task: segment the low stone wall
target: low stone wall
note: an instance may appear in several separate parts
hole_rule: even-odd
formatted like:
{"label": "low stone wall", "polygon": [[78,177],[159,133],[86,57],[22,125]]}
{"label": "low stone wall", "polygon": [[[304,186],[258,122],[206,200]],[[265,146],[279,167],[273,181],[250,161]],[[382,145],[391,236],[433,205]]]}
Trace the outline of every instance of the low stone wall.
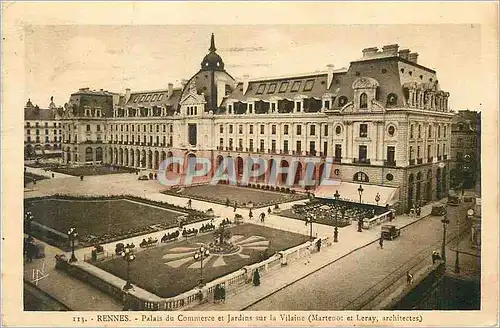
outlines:
{"label": "low stone wall", "polygon": [[376,216],[370,219],[364,219],[363,222],[363,229],[369,229],[382,223],[390,220],[390,216],[392,215],[393,220],[395,217],[393,212],[389,210],[389,211],[386,212],[382,214]]}
{"label": "low stone wall", "polygon": [[[166,298],[161,298],[136,286],[127,292],[122,289],[126,282],[122,279],[85,262],[76,262],[70,263],[65,256],[56,256],[56,267],[110,295],[124,304],[124,308],[136,310],[153,311],[157,310],[164,311],[185,310],[205,302],[211,302],[214,298],[215,287],[220,284],[225,287],[226,292],[234,290],[246,284],[251,284],[254,271],[258,269],[261,276],[266,276],[270,271],[278,270],[285,265],[317,251],[318,238],[284,251],[280,251],[263,261],[243,267],[239,270],[209,282],[202,287],[197,287],[174,297]],[[321,247],[326,247],[332,244],[327,236],[321,240]]]}

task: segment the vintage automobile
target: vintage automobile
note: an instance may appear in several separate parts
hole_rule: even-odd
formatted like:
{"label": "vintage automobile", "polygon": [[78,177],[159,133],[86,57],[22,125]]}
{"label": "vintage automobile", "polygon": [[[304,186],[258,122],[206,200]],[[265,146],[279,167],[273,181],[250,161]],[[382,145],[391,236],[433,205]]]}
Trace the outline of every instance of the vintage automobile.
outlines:
{"label": "vintage automobile", "polygon": [[401,230],[394,225],[383,225],[381,228],[381,230],[382,238],[386,240],[392,240],[395,238],[400,236],[401,232]]}
{"label": "vintage automobile", "polygon": [[137,179],[140,180],[149,180],[148,176],[146,175],[142,175]]}
{"label": "vintage automobile", "polygon": [[448,196],[448,198],[447,205],[452,206],[459,206],[460,200],[458,196]]}
{"label": "vintage automobile", "polygon": [[442,216],[446,214],[446,209],[445,205],[436,205],[438,206],[433,206],[431,211],[431,215],[436,216]]}

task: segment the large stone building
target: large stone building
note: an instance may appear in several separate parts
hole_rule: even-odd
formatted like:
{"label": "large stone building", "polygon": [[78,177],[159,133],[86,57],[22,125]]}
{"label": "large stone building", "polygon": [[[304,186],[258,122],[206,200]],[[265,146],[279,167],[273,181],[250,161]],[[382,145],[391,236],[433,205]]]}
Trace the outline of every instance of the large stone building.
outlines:
{"label": "large stone building", "polygon": [[466,110],[460,110],[454,115],[452,120],[451,153],[451,177],[452,187],[468,189],[473,188],[480,182],[481,162],[481,112]]}
{"label": "large stone building", "polygon": [[48,108],[41,108],[37,105],[33,105],[29,99],[24,108],[24,146],[25,158],[34,157],[46,153],[61,153],[62,137],[61,117],[63,110],[62,108],[57,108],[53,101],[52,97]]}
{"label": "large stone building", "polygon": [[[331,176],[343,182],[336,186],[344,199],[358,199],[357,188],[361,183],[364,187],[363,202],[375,203],[374,196],[379,192],[381,204],[397,202],[405,210],[417,202],[424,202],[445,196],[448,188],[451,120],[452,116],[448,108],[448,93],[441,90],[435,71],[418,63],[416,54],[407,49],[399,50],[398,45],[364,49],[361,58],[351,62],[348,69],[335,69],[331,66],[324,72],[279,77],[250,79],[246,76],[238,82],[225,70],[222,58],[217,54],[213,34],[209,52],[203,59],[199,71],[177,89],[171,83],[164,89],[148,91],[131,92],[128,88],[123,96],[102,91],[89,94],[89,90],[83,89],[72,95],[64,113],[64,162],[72,164],[96,163],[102,162],[157,171],[161,161],[172,156],[187,158],[195,156],[209,158],[215,168],[225,156],[235,159],[237,173],[241,173],[244,160],[252,155],[268,160],[271,166],[287,167],[295,159],[299,158],[298,169],[292,182],[297,188],[301,188],[307,162],[315,159],[314,175],[318,177],[332,163]],[[326,197],[333,196],[331,188],[321,187],[315,190],[315,194]],[[287,177],[281,174],[278,183],[283,183]],[[95,100],[82,102],[84,96]],[[182,173],[183,167],[174,169]]]}

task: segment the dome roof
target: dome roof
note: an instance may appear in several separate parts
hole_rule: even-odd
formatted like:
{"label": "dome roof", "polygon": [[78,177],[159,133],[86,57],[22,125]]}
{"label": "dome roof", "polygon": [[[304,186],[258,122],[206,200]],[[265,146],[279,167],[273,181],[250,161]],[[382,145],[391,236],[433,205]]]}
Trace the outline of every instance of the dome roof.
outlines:
{"label": "dome roof", "polygon": [[224,63],[222,59],[216,52],[216,50],[214,38],[214,34],[212,32],[211,39],[211,45],[209,49],[210,52],[204,57],[202,62],[201,65],[201,69],[204,70],[224,70]]}

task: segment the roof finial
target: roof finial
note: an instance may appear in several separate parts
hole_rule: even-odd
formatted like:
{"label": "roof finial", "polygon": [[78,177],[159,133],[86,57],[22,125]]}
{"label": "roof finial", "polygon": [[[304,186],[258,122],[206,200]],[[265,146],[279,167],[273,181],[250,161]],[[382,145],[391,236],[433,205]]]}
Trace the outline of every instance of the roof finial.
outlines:
{"label": "roof finial", "polygon": [[214,35],[212,32],[211,39],[211,44],[209,50],[211,52],[215,52],[216,50],[214,36]]}

